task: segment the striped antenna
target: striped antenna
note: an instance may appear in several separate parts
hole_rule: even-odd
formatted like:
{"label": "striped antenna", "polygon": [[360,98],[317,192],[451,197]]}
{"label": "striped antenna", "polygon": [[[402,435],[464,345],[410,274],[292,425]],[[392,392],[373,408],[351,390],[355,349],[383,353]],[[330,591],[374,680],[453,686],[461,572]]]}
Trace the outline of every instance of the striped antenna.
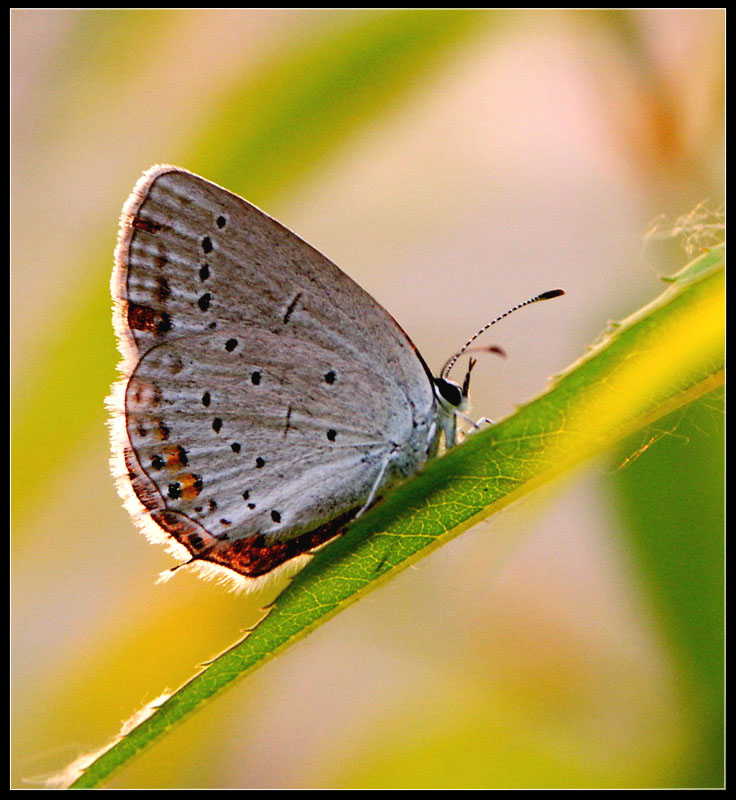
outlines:
{"label": "striped antenna", "polygon": [[558,289],[544,292],[517,305],[508,310],[495,319],[488,323],[478,331],[464,344],[462,348],[447,361],[440,374],[440,377],[447,378],[452,368],[457,361],[466,351],[475,340],[489,328],[514,312],[526,306],[537,302],[554,298],[565,294],[564,290]]}

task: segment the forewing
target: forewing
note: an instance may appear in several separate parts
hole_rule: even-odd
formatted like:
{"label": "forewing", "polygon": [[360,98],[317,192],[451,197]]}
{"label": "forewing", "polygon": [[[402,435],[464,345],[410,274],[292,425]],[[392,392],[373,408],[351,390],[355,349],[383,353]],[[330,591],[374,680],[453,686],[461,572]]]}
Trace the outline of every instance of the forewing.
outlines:
{"label": "forewing", "polygon": [[112,290],[117,302],[116,327],[126,358],[134,360],[153,345],[192,333],[234,327],[247,322],[275,333],[285,332],[382,371],[395,382],[418,408],[432,406],[431,375],[408,337],[389,314],[331,261],[263,212],[241,198],[193,174],[173,167],[154,167],[141,178],[123,211]]}

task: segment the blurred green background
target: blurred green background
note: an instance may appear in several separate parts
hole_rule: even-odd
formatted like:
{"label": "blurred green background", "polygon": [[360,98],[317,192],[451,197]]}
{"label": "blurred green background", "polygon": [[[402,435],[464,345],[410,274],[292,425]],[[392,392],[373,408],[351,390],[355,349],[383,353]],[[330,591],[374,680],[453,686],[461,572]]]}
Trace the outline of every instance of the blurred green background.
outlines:
{"label": "blurred green background", "polygon": [[[120,208],[142,170],[159,161],[184,166],[250,199],[333,259],[396,316],[435,370],[482,323],[533,293],[562,285],[568,297],[514,315],[486,340],[507,350],[508,359],[486,359],[474,371],[474,414],[499,418],[536,393],[614,318],[627,315],[661,291],[659,277],[689,261],[680,241],[646,239],[653,219],[674,220],[706,200],[715,208],[723,195],[724,10],[549,11],[319,10],[250,9],[202,11],[84,11],[18,10],[12,11],[12,375],[13,787],[26,787],[107,741],[134,710],[183,681],[254,622],[269,596],[237,598],[180,570],[167,585],[153,581],[173,560],[139,536],[119,501],[109,473],[104,401],[117,366],[108,284]],[[111,788],[332,788],[672,787],[722,785],[722,694],[723,424],[720,397],[709,397],[631,438],[618,451],[471,530],[343,613],[201,711],[110,780]]]}

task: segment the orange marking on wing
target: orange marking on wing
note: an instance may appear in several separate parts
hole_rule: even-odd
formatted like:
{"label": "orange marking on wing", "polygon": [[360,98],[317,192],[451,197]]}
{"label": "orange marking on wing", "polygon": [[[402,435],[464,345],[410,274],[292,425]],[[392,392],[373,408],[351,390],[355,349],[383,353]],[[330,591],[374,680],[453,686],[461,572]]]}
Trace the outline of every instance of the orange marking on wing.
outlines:
{"label": "orange marking on wing", "polygon": [[[156,439],[160,441],[164,441],[168,439],[169,435],[169,428],[159,419],[153,419],[153,433]],[[171,450],[176,450],[176,446],[172,446],[165,448],[164,452],[168,455]]]}
{"label": "orange marking on wing", "polygon": [[163,227],[160,223],[156,223],[152,221],[143,219],[138,217],[136,217],[131,220],[131,224],[133,228],[153,234],[159,232]]}
{"label": "orange marking on wing", "polygon": [[159,311],[149,306],[133,303],[128,304],[127,316],[128,326],[133,330],[143,331],[155,334],[163,334],[168,332],[172,326],[169,314],[163,311]]}
{"label": "orange marking on wing", "polygon": [[177,472],[183,467],[187,466],[188,460],[186,451],[181,445],[168,445],[162,450],[166,456],[166,468],[172,471]]}
{"label": "orange marking on wing", "polygon": [[194,500],[200,493],[202,488],[202,481],[200,476],[191,473],[187,473],[178,477],[178,481],[181,487],[181,498],[188,501]]}

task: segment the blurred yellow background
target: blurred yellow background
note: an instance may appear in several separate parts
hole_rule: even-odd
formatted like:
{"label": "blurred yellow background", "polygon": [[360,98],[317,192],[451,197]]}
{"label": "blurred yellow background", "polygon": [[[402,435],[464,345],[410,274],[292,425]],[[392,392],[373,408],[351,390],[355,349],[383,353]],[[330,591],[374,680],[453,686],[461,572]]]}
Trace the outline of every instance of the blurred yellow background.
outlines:
{"label": "blurred yellow background", "polygon": [[[108,285],[120,208],[141,172],[156,162],[176,163],[245,196],[329,256],[393,314],[435,370],[484,322],[531,295],[561,285],[568,296],[515,314],[485,340],[505,348],[508,359],[486,358],[474,371],[474,415],[500,418],[544,388],[548,378],[576,359],[612,318],[625,316],[662,291],[658,277],[689,261],[679,241],[647,241],[646,233],[658,216],[671,222],[706,200],[715,209],[723,197],[724,10],[545,11],[319,10],[250,9],[171,11],[12,11],[13,787],[27,787],[112,737],[126,717],[233,642],[271,597],[235,597],[180,570],[168,584],[153,583],[172,558],[143,540],[122,508],[109,473],[104,401],[117,366]],[[199,712],[109,781],[113,788],[340,788],[664,787],[721,785],[722,421],[717,400],[710,398],[626,442],[618,452],[476,527],[352,607]]]}

